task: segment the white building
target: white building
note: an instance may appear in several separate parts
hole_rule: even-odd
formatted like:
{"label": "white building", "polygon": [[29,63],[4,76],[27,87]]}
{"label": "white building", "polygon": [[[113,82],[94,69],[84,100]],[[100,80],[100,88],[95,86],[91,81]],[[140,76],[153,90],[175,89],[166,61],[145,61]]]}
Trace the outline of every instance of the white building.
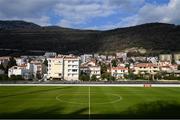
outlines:
{"label": "white building", "polygon": [[10,58],[9,56],[5,57],[0,57],[0,64],[4,64],[2,65],[7,66],[8,62],[9,62]]}
{"label": "white building", "polygon": [[26,64],[26,63],[23,58],[15,58],[17,66],[18,65],[19,66],[25,64]]}
{"label": "white building", "polygon": [[30,71],[27,69],[27,65],[23,65],[19,66],[15,66],[11,67],[8,71],[8,77],[11,77],[13,75],[17,76],[18,75],[22,76],[24,79],[32,79],[32,75]]}
{"label": "white building", "polygon": [[80,58],[75,56],[70,55],[72,56],[58,56],[54,58],[48,58],[48,76],[47,74],[48,79],[57,79],[74,80],[78,80],[79,78],[79,68]]}
{"label": "white building", "polygon": [[139,63],[135,65],[134,66],[134,74],[147,74],[145,73],[152,74],[153,75],[158,73],[160,70],[159,66],[155,64],[149,63]]}
{"label": "white building", "polygon": [[118,59],[122,58],[124,62],[127,58],[127,53],[125,52],[119,52],[117,53],[116,54],[116,58]]}
{"label": "white building", "polygon": [[117,67],[112,67],[111,70],[111,75],[117,79],[122,78],[123,80],[124,76],[124,75],[128,75],[128,68],[122,67],[123,66],[119,66]]}
{"label": "white building", "polygon": [[91,54],[83,54],[85,55],[81,55],[81,63],[84,63],[90,61],[93,57],[93,55]]}
{"label": "white building", "polygon": [[64,68],[64,75],[63,75],[65,80],[79,80],[79,73],[80,59],[78,57],[72,56],[65,56],[64,59],[63,70]]}
{"label": "white building", "polygon": [[46,52],[44,55],[46,58],[54,57],[58,54],[55,52]]}
{"label": "white building", "polygon": [[48,73],[47,78],[50,79],[63,79],[63,66],[64,62],[63,64],[64,60],[63,62],[63,57],[57,57],[53,58],[50,58],[46,59],[48,60]]}
{"label": "white building", "polygon": [[90,78],[91,77],[94,75],[97,77],[95,78],[100,78],[101,76],[101,67],[98,65],[97,64],[95,60],[92,60],[83,64],[81,64],[81,66],[80,70],[85,73],[89,74]]}
{"label": "white building", "polygon": [[171,64],[172,60],[172,55],[170,54],[160,54],[159,56],[159,60],[162,61],[169,61]]}
{"label": "white building", "polygon": [[178,64],[180,65],[180,53],[176,53],[175,55],[174,53],[174,61]]}

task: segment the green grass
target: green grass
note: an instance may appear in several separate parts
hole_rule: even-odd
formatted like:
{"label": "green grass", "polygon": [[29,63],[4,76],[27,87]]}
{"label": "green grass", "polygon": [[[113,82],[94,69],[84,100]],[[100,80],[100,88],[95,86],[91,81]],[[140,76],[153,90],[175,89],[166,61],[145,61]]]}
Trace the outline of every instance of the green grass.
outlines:
{"label": "green grass", "polygon": [[[0,87],[0,118],[90,118],[151,118],[180,118],[180,88],[154,88],[120,87],[90,87],[90,91],[89,91],[89,87],[72,87],[67,87]],[[89,98],[90,96],[90,105],[89,102]],[[90,115],[88,114],[90,110]]]}

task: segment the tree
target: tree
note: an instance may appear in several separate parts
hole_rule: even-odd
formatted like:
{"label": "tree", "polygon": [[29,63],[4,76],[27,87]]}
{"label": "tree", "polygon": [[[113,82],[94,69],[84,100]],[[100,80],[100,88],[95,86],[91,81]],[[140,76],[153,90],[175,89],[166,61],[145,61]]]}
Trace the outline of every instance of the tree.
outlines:
{"label": "tree", "polygon": [[15,61],[14,57],[11,57],[8,63],[8,67],[17,66],[16,59]]}
{"label": "tree", "polygon": [[48,66],[48,61],[49,60],[45,59],[43,64],[46,66]]}
{"label": "tree", "polygon": [[79,78],[80,80],[85,81],[89,81],[90,80],[90,76],[86,74],[81,74]]}
{"label": "tree", "polygon": [[23,80],[23,77],[20,75],[11,75],[10,78],[10,80]]}
{"label": "tree", "polygon": [[117,67],[117,61],[118,60],[114,59],[110,62],[112,63],[112,67]]}
{"label": "tree", "polygon": [[92,75],[91,77],[91,81],[97,81],[98,80],[96,76],[97,75]]}
{"label": "tree", "polygon": [[7,68],[5,69],[5,73],[8,73],[8,69],[14,66],[17,66],[16,59],[15,61],[14,57],[10,57],[10,59],[7,65]]}
{"label": "tree", "polygon": [[0,75],[0,80],[8,80],[9,79],[7,75],[3,74],[5,75]]}
{"label": "tree", "polygon": [[2,63],[0,65],[0,70],[5,70],[5,69]]}
{"label": "tree", "polygon": [[37,79],[42,79],[42,75],[41,75],[40,71],[37,71],[36,76]]}
{"label": "tree", "polygon": [[109,81],[114,81],[115,79],[115,77],[111,76],[111,73],[107,73],[107,72],[103,74],[102,73],[101,77],[104,81],[105,79]]}
{"label": "tree", "polygon": [[101,74],[103,74],[107,72],[107,65],[104,63],[102,63],[101,66]]}
{"label": "tree", "polygon": [[180,65],[178,65],[178,70],[180,70]]}
{"label": "tree", "polygon": [[110,75],[109,77],[108,75],[108,81],[115,81],[117,79],[115,77]]}
{"label": "tree", "polygon": [[129,72],[129,74],[125,74],[124,76],[126,79],[135,80],[138,78],[137,75],[136,76],[133,72]]}

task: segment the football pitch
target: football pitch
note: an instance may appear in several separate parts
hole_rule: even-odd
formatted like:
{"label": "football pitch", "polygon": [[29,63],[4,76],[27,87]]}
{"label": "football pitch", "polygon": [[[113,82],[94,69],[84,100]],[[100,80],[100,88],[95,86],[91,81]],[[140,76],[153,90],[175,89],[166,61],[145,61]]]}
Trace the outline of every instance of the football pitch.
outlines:
{"label": "football pitch", "polygon": [[25,118],[23,119],[30,118],[83,118],[87,119],[100,118],[180,118],[180,88],[162,87],[153,87],[149,88],[139,87],[119,87],[85,86],[81,87],[73,86],[13,86],[9,87],[1,86],[0,89],[0,118],[8,118],[6,119],[15,118]]}

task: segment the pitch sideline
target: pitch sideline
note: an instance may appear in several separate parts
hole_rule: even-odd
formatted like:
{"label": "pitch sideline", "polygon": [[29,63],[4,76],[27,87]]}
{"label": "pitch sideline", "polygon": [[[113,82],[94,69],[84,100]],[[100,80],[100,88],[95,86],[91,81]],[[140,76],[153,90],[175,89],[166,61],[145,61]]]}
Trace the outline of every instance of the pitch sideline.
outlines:
{"label": "pitch sideline", "polygon": [[[104,87],[102,86],[107,87],[105,86],[109,87],[107,86],[112,87],[144,87],[145,84],[0,84],[0,86],[80,86],[78,87],[83,86],[88,86],[92,87],[90,86],[94,87],[97,86],[98,88],[98,86],[102,87],[100,86]],[[180,84],[151,84],[151,87],[180,87]]]}

